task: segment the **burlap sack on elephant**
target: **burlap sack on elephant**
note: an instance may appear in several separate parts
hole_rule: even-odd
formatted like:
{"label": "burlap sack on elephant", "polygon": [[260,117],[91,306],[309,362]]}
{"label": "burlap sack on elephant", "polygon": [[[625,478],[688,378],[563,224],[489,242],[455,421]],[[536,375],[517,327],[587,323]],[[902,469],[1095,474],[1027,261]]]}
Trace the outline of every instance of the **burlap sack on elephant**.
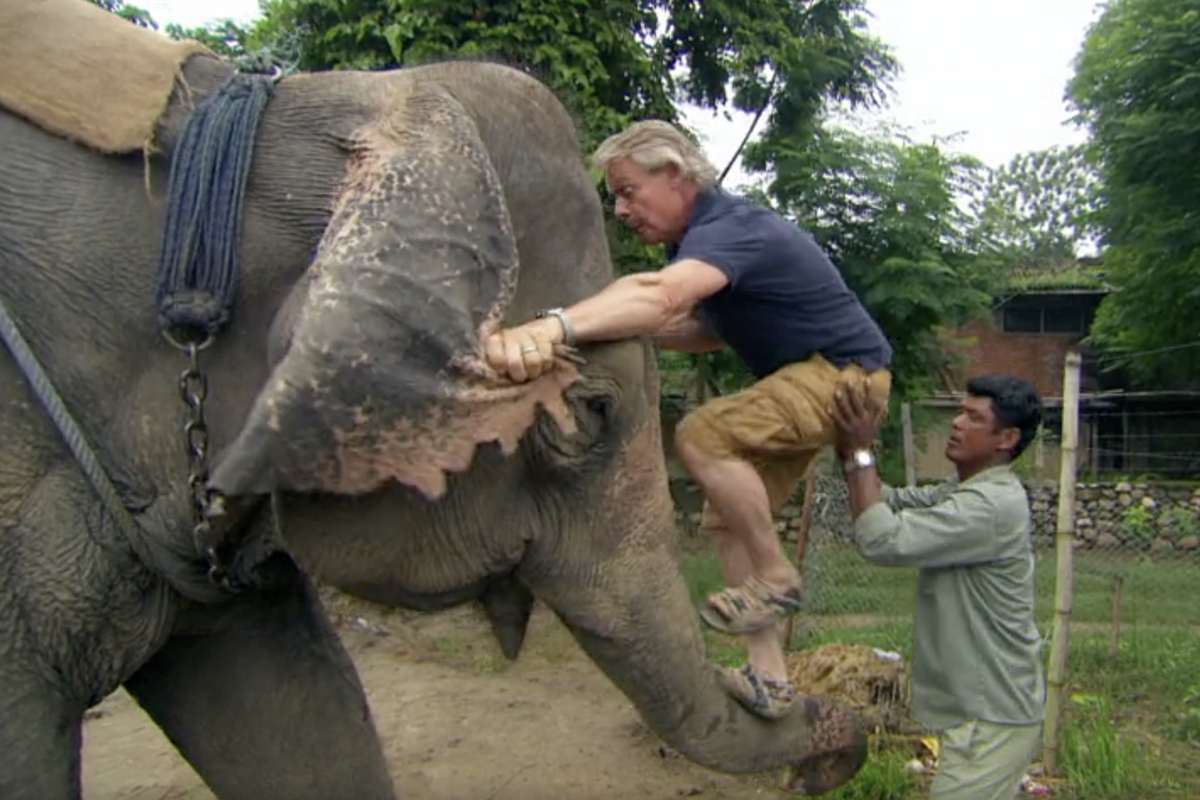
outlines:
{"label": "burlap sack on elephant", "polygon": [[3,0],[0,4],[0,105],[50,132],[107,154],[139,151],[149,146],[157,123],[169,100],[183,61],[193,54],[211,52],[196,41],[177,41],[139,27],[84,0]]}

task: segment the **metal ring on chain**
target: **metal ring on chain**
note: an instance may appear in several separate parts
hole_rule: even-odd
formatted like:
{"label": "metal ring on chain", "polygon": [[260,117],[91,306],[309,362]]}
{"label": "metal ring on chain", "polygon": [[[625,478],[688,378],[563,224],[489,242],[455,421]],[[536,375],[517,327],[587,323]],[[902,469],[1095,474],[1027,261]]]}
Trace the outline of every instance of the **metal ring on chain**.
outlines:
{"label": "metal ring on chain", "polygon": [[205,350],[212,345],[215,340],[213,336],[206,332],[196,338],[187,338],[181,335],[182,330],[178,332],[170,329],[162,330],[163,338],[176,349],[189,354],[194,348],[197,352]]}

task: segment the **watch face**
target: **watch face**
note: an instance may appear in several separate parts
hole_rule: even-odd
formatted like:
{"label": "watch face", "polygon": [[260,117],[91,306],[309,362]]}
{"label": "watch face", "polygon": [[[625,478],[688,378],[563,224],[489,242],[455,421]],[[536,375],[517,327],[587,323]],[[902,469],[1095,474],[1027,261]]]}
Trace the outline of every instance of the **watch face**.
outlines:
{"label": "watch face", "polygon": [[858,466],[863,467],[870,466],[873,462],[872,454],[868,451],[865,450],[855,451],[854,458],[855,462]]}

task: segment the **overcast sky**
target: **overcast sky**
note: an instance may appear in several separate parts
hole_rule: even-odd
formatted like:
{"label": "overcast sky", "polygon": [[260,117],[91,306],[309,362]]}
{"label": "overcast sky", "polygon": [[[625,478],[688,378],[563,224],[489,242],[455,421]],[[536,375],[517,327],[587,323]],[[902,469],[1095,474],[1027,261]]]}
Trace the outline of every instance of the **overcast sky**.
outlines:
{"label": "overcast sky", "polygon": [[[894,49],[904,71],[895,84],[894,98],[881,117],[911,128],[917,136],[964,134],[958,148],[995,166],[1020,152],[1081,140],[1083,136],[1066,122],[1069,112],[1062,100],[1074,57],[1097,10],[1097,0],[869,0],[872,32]],[[161,26],[173,21],[188,27],[227,17],[246,23],[258,15],[258,0],[135,0],[134,4],[147,9]],[[748,117],[736,114],[731,122],[705,111],[687,114],[688,121],[700,130],[712,161],[722,169],[734,152],[748,124]],[[729,182],[736,187],[741,176],[733,174]]]}

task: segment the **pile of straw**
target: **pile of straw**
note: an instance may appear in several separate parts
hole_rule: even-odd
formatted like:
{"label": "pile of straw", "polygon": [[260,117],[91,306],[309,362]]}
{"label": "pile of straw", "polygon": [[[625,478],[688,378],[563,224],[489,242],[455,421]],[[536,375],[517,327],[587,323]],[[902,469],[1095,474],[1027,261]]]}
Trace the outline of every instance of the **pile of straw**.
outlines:
{"label": "pile of straw", "polygon": [[868,730],[907,734],[917,730],[910,717],[908,674],[904,660],[887,658],[871,647],[833,643],[810,650],[788,654],[789,673],[798,693],[826,695],[848,702],[861,714]]}

